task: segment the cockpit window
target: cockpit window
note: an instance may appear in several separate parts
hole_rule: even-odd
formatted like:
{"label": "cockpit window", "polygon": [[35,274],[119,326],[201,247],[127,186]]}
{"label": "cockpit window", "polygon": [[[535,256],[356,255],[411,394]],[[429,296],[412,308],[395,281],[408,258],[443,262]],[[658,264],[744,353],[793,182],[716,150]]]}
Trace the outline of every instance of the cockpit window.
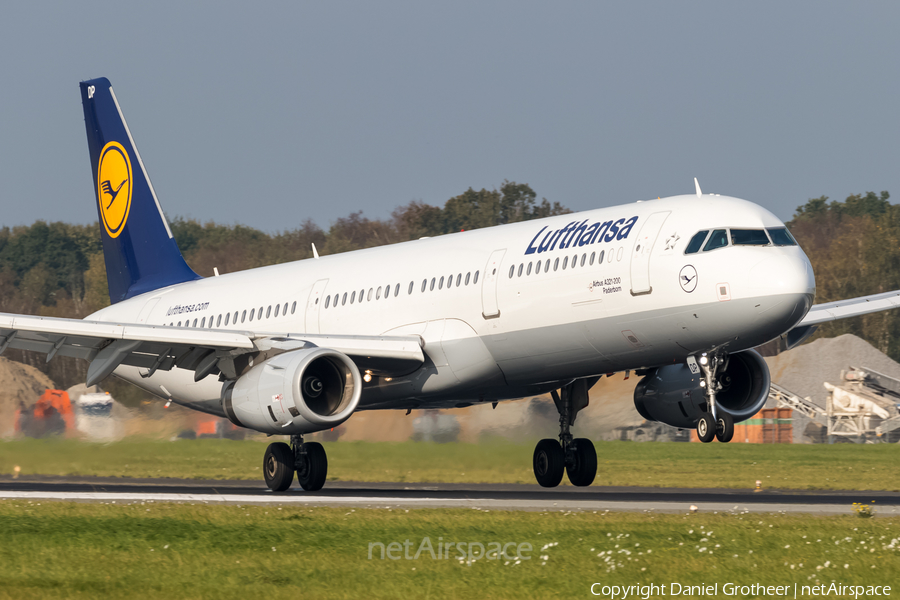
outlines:
{"label": "cockpit window", "polygon": [[774,245],[779,246],[793,246],[798,245],[787,229],[782,227],[783,228],[769,228],[768,231]]}
{"label": "cockpit window", "polygon": [[713,231],[703,249],[704,251],[708,251],[723,247],[728,245],[728,237],[727,230],[723,229],[719,229]]}
{"label": "cockpit window", "polygon": [[769,245],[769,239],[764,230],[760,229],[731,229],[731,236],[733,245],[754,246],[762,246]]}
{"label": "cockpit window", "polygon": [[701,248],[705,239],[710,230],[702,230],[697,233],[693,236],[688,244],[684,254],[690,254],[697,253]]}

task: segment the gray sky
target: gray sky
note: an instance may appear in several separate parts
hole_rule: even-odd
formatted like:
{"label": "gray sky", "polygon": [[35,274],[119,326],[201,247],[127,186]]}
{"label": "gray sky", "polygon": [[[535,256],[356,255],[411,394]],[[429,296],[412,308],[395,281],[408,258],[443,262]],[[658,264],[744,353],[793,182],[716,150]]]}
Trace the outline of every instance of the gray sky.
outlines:
{"label": "gray sky", "polygon": [[442,4],[385,0],[378,2],[269,3],[203,2],[24,2],[6,3],[0,19],[0,56],[5,82],[0,97],[1,225],[28,224],[38,219],[86,223],[97,218],[77,82],[99,76],[110,78],[164,208],[168,215],[246,224],[271,232],[294,227],[310,216],[323,227],[357,209],[378,219],[413,199],[438,205],[468,188],[497,187],[506,179],[529,183],[539,195],[579,210],[692,191],[696,175],[704,190],[758,201],[785,220],[810,197],[888,190],[900,199],[900,40],[900,2],[573,2],[547,3],[463,1]]}

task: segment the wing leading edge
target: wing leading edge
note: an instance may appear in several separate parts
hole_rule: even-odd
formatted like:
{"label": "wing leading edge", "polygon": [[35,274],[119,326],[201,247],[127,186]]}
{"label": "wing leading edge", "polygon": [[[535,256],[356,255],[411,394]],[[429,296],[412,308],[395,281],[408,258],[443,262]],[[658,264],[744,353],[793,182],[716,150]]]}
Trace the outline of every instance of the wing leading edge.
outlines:
{"label": "wing leading edge", "polygon": [[864,315],[900,307],[900,290],[815,305],[810,310],[804,318],[796,327],[799,328],[852,317]]}
{"label": "wing leading edge", "polygon": [[54,356],[69,356],[89,361],[87,385],[96,385],[122,364],[148,369],[143,376],[148,377],[158,370],[168,371],[175,367],[194,371],[196,381],[210,374],[222,372],[228,377],[238,377],[246,363],[252,364],[253,357],[262,355],[266,358],[279,353],[310,346],[327,347],[347,354],[361,370],[385,375],[410,373],[424,362],[421,337],[415,336],[340,336],[289,334],[165,327],[140,324],[116,323],[8,314],[0,313],[0,354],[9,348],[33,351],[46,354],[48,363]]}

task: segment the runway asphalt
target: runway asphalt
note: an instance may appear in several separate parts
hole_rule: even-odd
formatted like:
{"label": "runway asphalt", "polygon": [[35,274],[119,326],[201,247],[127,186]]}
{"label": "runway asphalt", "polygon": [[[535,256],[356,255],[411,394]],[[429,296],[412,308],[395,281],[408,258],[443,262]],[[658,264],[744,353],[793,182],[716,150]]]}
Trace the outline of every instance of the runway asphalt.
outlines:
{"label": "runway asphalt", "polygon": [[550,489],[524,484],[479,484],[328,482],[322,491],[304,492],[297,483],[285,493],[271,493],[263,482],[236,480],[225,481],[78,477],[23,476],[17,479],[4,475],[0,480],[0,499],[55,500],[98,502],[133,502],[137,501],[254,504],[290,504],[370,508],[475,508],[486,510],[573,511],[624,511],[689,512],[692,505],[702,512],[770,512],[828,514],[852,514],[854,502],[868,503],[874,500],[878,516],[900,516],[900,494],[880,491],[827,491],[704,489],[593,486],[585,488],[566,486]]}

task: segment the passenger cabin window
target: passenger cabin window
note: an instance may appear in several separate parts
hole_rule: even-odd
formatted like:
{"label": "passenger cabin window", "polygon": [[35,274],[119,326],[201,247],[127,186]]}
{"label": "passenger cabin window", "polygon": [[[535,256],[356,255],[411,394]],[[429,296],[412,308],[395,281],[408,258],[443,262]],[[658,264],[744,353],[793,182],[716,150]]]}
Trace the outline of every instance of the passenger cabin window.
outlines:
{"label": "passenger cabin window", "polygon": [[471,273],[470,272],[466,274],[465,283],[466,286],[469,285],[470,277]]}
{"label": "passenger cabin window", "polygon": [[[216,322],[216,327],[220,327],[222,322],[222,314],[218,315]],[[226,326],[227,324],[228,314],[225,315],[226,319]]]}
{"label": "passenger cabin window", "polygon": [[201,328],[205,328],[206,321],[206,317],[203,317],[202,321],[201,322]]}
{"label": "passenger cabin window", "polygon": [[[330,301],[331,299],[330,295],[328,296],[326,296],[325,306],[325,310],[329,308]],[[276,307],[276,316],[277,318],[278,307]]]}
{"label": "passenger cabin window", "polygon": [[254,320],[255,310],[256,309],[251,309],[250,315],[249,316],[249,320],[252,321]]}
{"label": "passenger cabin window", "polygon": [[457,275],[456,280],[456,286],[459,287],[462,279],[462,277],[461,273]]}
{"label": "passenger cabin window", "polygon": [[713,231],[703,249],[704,251],[708,251],[727,246],[728,244],[728,237],[727,230],[723,229]]}
{"label": "passenger cabin window", "polygon": [[731,229],[730,232],[733,245],[737,246],[741,245],[748,246],[765,246],[770,244],[769,238],[764,230],[760,229]]}
{"label": "passenger cabin window", "polygon": [[367,301],[371,301],[373,296],[373,288],[370,288],[368,292],[367,299]]}
{"label": "passenger cabin window", "polygon": [[414,282],[411,281],[408,287],[408,295],[411,295],[413,291],[414,286]]}
{"label": "passenger cabin window", "polygon": [[283,315],[287,315],[288,308],[288,304],[289,303],[285,302],[282,309],[282,313]]}
{"label": "passenger cabin window", "polygon": [[767,230],[775,246],[795,246],[797,243],[787,229],[782,227],[783,228],[768,228]]}
{"label": "passenger cabin window", "polygon": [[[267,308],[266,313],[266,317],[267,319],[270,318],[272,307],[270,304]],[[260,313],[262,310],[262,306],[260,309]]]}
{"label": "passenger cabin window", "polygon": [[296,307],[296,302],[295,300],[292,304],[291,309],[291,314],[294,314]]}
{"label": "passenger cabin window", "polygon": [[230,313],[226,313],[225,317],[225,321],[224,325],[227,327],[229,323],[230,319]]}
{"label": "passenger cabin window", "polygon": [[[396,297],[399,296],[400,289],[400,285],[398,282],[395,286],[394,296]],[[411,288],[410,291],[411,293]]]}
{"label": "passenger cabin window", "polygon": [[350,304],[354,304],[356,295],[356,293],[354,290],[351,294],[350,299]]}
{"label": "passenger cabin window", "polygon": [[685,254],[691,254],[699,252],[710,230],[703,230],[696,233],[691,239],[686,247]]}
{"label": "passenger cabin window", "polygon": [[232,322],[234,324],[236,324],[238,320],[238,311],[236,311],[233,313]]}
{"label": "passenger cabin window", "polygon": [[[275,312],[274,316],[276,319],[279,315],[280,309],[280,303],[279,305],[275,305]],[[327,299],[326,302],[327,304]]]}
{"label": "passenger cabin window", "polygon": [[342,295],[341,306],[346,305],[347,301],[347,292],[344,292],[343,297]]}

